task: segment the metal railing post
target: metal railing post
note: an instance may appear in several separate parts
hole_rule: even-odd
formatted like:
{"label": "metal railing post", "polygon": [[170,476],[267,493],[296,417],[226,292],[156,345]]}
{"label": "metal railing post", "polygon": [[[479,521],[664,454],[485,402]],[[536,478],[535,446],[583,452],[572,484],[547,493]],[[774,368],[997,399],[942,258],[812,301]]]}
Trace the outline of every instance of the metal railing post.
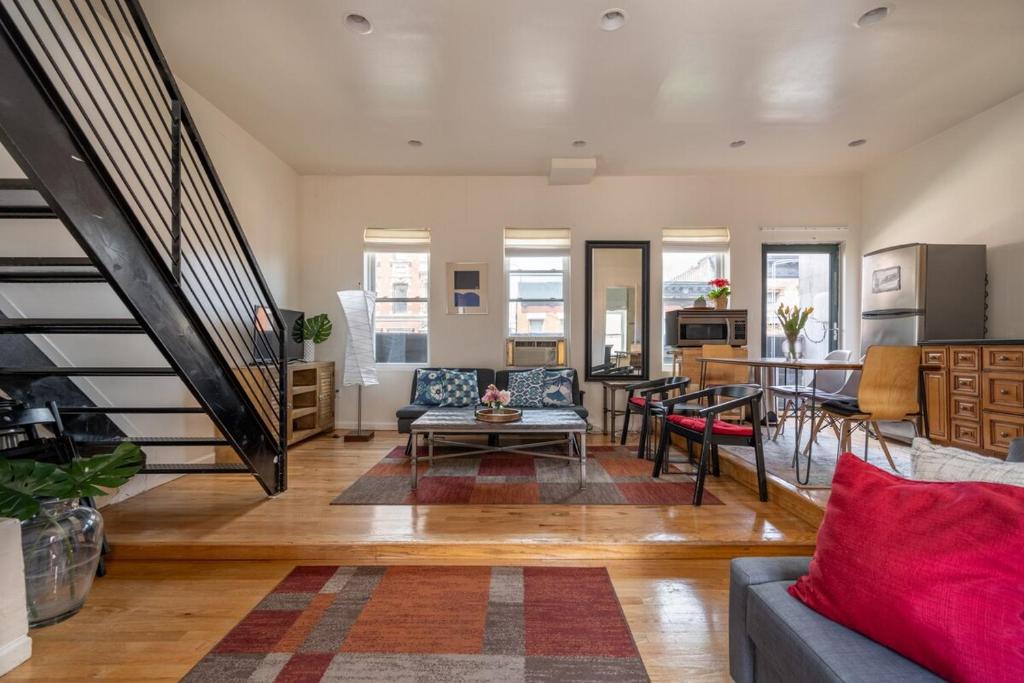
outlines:
{"label": "metal railing post", "polygon": [[171,182],[170,186],[171,200],[171,258],[172,274],[176,284],[181,285],[181,128],[182,110],[180,101],[174,99],[171,103]]}

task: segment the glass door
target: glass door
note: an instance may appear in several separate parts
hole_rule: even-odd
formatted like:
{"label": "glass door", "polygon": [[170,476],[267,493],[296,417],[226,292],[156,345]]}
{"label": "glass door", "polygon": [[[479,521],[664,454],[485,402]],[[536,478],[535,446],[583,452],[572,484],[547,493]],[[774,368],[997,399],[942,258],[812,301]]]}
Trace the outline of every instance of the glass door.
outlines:
{"label": "glass door", "polygon": [[837,349],[840,337],[839,318],[839,244],[783,245],[764,244],[763,248],[762,287],[762,355],[766,357],[785,357],[785,337],[775,312],[780,304],[814,308],[798,343],[799,357],[810,359],[823,359],[829,351]]}

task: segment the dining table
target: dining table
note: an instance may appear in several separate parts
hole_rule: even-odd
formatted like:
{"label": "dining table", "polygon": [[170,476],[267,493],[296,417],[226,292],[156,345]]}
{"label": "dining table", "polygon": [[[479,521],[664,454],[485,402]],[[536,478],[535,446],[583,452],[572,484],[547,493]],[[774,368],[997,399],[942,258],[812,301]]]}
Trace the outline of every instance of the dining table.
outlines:
{"label": "dining table", "polygon": [[[854,360],[844,361],[817,359],[795,359],[764,357],[746,358],[722,357],[702,357],[696,359],[700,365],[700,387],[704,387],[708,364],[713,363],[746,366],[754,369],[757,376],[757,382],[768,394],[772,385],[803,386],[806,390],[804,394],[809,402],[812,428],[807,446],[804,450],[806,466],[802,477],[800,460],[803,422],[797,419],[793,457],[793,465],[798,483],[806,485],[810,479],[811,451],[815,436],[813,426],[813,418],[818,400],[817,385],[817,373],[824,370],[859,371],[863,369],[863,362]],[[806,384],[801,383],[802,373],[810,373],[810,382]],[[781,370],[782,382],[772,380],[772,374],[777,375]],[[794,382],[786,381],[792,371]]]}

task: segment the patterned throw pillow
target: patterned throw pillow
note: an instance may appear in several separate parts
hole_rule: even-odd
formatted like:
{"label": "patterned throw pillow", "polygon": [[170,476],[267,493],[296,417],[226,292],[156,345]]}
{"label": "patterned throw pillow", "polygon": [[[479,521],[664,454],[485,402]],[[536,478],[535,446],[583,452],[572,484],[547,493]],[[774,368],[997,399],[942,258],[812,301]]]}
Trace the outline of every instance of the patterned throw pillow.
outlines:
{"label": "patterned throw pillow", "polygon": [[543,407],[570,407],[574,406],[573,391],[573,381],[574,371],[570,369],[563,369],[559,370],[546,370],[542,402]]}
{"label": "patterned throw pillow", "polygon": [[511,395],[511,406],[522,408],[539,408],[544,406],[543,402],[547,371],[543,368],[536,368],[528,371],[513,371],[509,373],[509,385],[508,389]]}
{"label": "patterned throw pillow", "polygon": [[479,405],[480,401],[477,374],[476,370],[468,371],[445,370],[444,395],[440,405],[444,407],[466,407]]}
{"label": "patterned throw pillow", "polygon": [[439,406],[444,398],[445,370],[420,370],[417,374],[415,397],[414,404],[428,406]]}

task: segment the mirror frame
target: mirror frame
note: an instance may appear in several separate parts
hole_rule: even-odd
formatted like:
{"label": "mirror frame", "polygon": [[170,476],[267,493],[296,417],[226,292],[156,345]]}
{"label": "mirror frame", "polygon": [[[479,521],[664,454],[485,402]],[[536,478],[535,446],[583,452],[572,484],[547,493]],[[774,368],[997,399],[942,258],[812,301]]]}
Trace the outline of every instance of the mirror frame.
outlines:
{"label": "mirror frame", "polygon": [[645,381],[650,378],[650,249],[651,245],[650,241],[630,240],[586,240],[585,248],[585,381],[601,381],[618,378],[612,376],[592,375],[592,352],[593,294],[592,287],[593,265],[593,250],[598,249],[639,249],[641,253],[641,295],[643,304],[640,311],[642,330],[642,373],[635,375],[622,376],[621,380]]}

